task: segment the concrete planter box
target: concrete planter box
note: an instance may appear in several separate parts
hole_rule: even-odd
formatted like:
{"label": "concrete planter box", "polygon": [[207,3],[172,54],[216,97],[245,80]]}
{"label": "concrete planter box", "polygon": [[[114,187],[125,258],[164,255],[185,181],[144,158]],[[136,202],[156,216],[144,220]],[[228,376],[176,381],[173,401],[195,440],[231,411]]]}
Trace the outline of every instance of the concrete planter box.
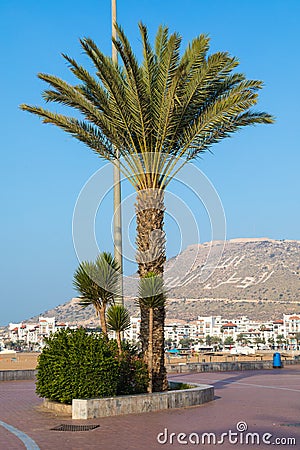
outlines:
{"label": "concrete planter box", "polygon": [[52,401],[44,398],[43,407],[59,415],[63,415],[70,416],[72,415],[72,405],[63,404],[58,402]]}
{"label": "concrete planter box", "polygon": [[[189,389],[169,391],[160,393],[133,395],[96,399],[73,399],[72,406],[72,419],[88,419],[127,414],[133,414],[170,409],[187,407],[199,405],[214,400],[214,387],[209,385],[189,384],[194,387]],[[171,388],[181,383],[171,382]]]}

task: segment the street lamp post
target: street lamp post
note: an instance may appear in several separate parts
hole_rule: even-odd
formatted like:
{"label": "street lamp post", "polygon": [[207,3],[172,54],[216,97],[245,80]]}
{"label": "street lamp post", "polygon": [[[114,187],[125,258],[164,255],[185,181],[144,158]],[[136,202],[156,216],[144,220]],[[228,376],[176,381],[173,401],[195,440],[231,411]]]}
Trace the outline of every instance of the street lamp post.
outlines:
{"label": "street lamp post", "polygon": [[[122,232],[121,209],[121,195],[120,172],[119,151],[115,147],[115,156],[116,154],[115,162],[113,166],[114,198],[114,222],[113,226],[114,232],[114,256],[118,263],[120,267],[121,274],[120,281],[120,297],[116,299],[116,303],[123,304],[123,285],[122,276],[123,272],[122,253]],[[116,31],[115,27],[116,19],[116,0],[111,0],[112,16],[112,37],[116,39]],[[117,50],[112,42],[112,58],[113,62],[117,64],[118,61]]]}

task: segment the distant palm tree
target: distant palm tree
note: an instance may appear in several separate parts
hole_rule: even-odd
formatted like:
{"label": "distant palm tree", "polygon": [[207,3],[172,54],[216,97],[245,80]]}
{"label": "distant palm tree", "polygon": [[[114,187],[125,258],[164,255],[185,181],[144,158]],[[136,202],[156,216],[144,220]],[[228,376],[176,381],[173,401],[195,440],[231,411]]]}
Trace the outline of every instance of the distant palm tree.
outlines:
{"label": "distant palm tree", "polygon": [[127,309],[123,305],[119,304],[114,304],[109,307],[106,314],[107,329],[116,332],[116,338],[120,357],[122,355],[121,334],[123,332],[130,328],[130,315]]}
{"label": "distant palm tree", "polygon": [[234,344],[234,340],[233,337],[229,336],[227,336],[224,341],[224,345],[232,345]]}
{"label": "distant palm tree", "polygon": [[216,336],[212,336],[211,343],[214,347],[214,349],[218,348],[218,346],[222,343],[222,339],[221,338]]}
{"label": "distant palm tree", "polygon": [[114,302],[114,296],[118,294],[119,280],[119,265],[110,253],[102,252],[97,258],[95,262],[82,262],[77,269],[74,275],[73,285],[81,295],[79,304],[84,307],[91,305],[93,305],[100,320],[100,324],[104,335],[107,335],[106,314],[106,306]]}
{"label": "distant palm tree", "polygon": [[277,335],[276,339],[276,343],[280,345],[278,346],[284,346],[282,345],[286,343],[286,340],[284,336],[285,335],[280,334],[278,335]]}
{"label": "distant palm tree", "polygon": [[[43,95],[46,101],[65,105],[82,114],[82,118],[55,113],[38,106],[21,105],[21,108],[41,117],[44,123],[54,124],[84,143],[101,157],[115,164],[120,163],[120,169],[137,191],[136,211],[137,229],[137,254],[138,272],[141,278],[150,271],[162,276],[166,259],[164,227],[164,191],[179,169],[188,162],[197,158],[214,144],[245,126],[261,123],[273,123],[273,117],[266,113],[251,110],[258,100],[257,91],[262,88],[262,81],[247,80],[243,73],[232,73],[239,61],[224,51],[208,55],[209,39],[204,33],[193,39],[184,52],[180,52],[181,36],[176,33],[170,35],[167,27],[159,26],[153,49],[149,41],[147,27],[139,24],[143,49],[143,61],[139,63],[123,30],[116,25],[116,39],[112,39],[121,61],[121,65],[104,55],[91,39],[85,38],[80,41],[84,51],[90,58],[95,68],[96,75],[92,74],[67,55],[63,55],[73,73],[79,79],[79,84],[72,85],[55,76],[40,73],[38,77],[50,85]],[[159,391],[166,385],[166,373],[164,365],[164,328],[165,312],[164,307],[158,307],[154,314],[154,388]],[[143,351],[147,353],[149,329],[149,311],[141,305],[141,339]]]}
{"label": "distant palm tree", "polygon": [[206,345],[210,346],[212,343],[212,336],[208,335],[206,335],[205,339]]}
{"label": "distant palm tree", "polygon": [[296,346],[297,348],[295,349],[298,349],[300,340],[300,334],[298,331],[297,333],[295,333]]}
{"label": "distant palm tree", "polygon": [[236,336],[236,341],[241,343],[241,341],[242,343],[244,339],[244,335],[241,333]]}
{"label": "distant palm tree", "polygon": [[162,277],[157,275],[153,272],[148,272],[145,276],[140,279],[139,290],[139,299],[138,301],[140,305],[145,308],[149,311],[149,326],[148,349],[146,360],[148,366],[149,378],[148,392],[152,393],[153,387],[153,342],[154,320],[154,311],[165,306],[166,298],[166,293],[164,289],[163,281]]}

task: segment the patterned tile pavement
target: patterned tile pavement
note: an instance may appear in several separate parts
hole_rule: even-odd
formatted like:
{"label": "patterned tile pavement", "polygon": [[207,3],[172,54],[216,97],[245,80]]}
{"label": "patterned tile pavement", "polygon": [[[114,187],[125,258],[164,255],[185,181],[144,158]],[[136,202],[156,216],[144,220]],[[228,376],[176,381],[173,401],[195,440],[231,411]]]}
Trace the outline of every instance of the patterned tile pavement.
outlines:
{"label": "patterned tile pavement", "polygon": [[[68,417],[56,416],[52,413],[41,410],[41,400],[35,394],[34,382],[30,381],[0,382],[0,450],[59,450],[143,450],[167,448],[171,449],[188,448],[206,449],[215,448],[225,449],[286,448],[300,449],[300,366],[292,366],[283,369],[222,373],[206,373],[170,375],[170,379],[175,379],[187,382],[192,381],[214,385],[216,398],[213,402],[197,407],[135,415],[79,421],[73,421]],[[91,431],[71,432],[52,431],[51,428],[63,423],[88,424],[100,424],[99,428]],[[256,441],[245,443],[246,433],[257,433],[260,445]],[[3,422],[24,433],[17,436],[2,426]],[[203,433],[215,433],[216,444],[206,436],[205,443],[201,444]],[[228,436],[221,439],[221,435],[230,430],[238,435],[231,434],[230,440],[239,439],[238,443],[229,442]],[[263,433],[270,433],[269,441],[273,447],[262,442]],[[288,443],[288,438],[293,438],[296,442]],[[25,435],[32,439],[29,444]],[[248,427],[247,431],[243,431],[241,427]],[[160,432],[160,442],[156,439]],[[197,435],[200,443],[196,444]],[[237,434],[237,423],[240,428]]]}

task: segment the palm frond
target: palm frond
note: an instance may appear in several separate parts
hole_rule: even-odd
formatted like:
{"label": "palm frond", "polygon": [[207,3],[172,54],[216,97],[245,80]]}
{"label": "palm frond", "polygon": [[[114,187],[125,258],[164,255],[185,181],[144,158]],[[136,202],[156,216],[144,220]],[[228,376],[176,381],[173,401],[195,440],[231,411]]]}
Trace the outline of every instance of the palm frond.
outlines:
{"label": "palm frond", "polygon": [[100,84],[84,67],[80,65],[72,58],[65,54],[62,54],[63,58],[68,61],[70,69],[76,77],[84,83],[82,86],[77,87],[99,110],[109,114],[109,97],[107,93]]}
{"label": "palm frond", "polygon": [[145,307],[155,309],[164,306],[166,302],[166,291],[164,286],[164,282],[162,277],[152,272],[148,272],[144,277],[140,278],[139,286],[138,291],[139,298],[138,300],[139,304]]}
{"label": "palm frond", "polygon": [[118,39],[114,43],[123,62],[126,79],[126,89],[125,91],[127,103],[131,113],[132,123],[132,131],[135,134],[138,141],[138,145],[135,149],[137,154],[141,154],[140,162],[144,172],[149,172],[149,164],[147,156],[150,150],[149,146],[151,141],[151,136],[152,130],[150,100],[149,99],[143,77],[142,71],[138,64],[136,57],[134,55],[130,45],[122,29],[117,26],[117,33]]}
{"label": "palm frond", "polygon": [[80,264],[74,275],[73,285],[81,295],[80,305],[87,306],[90,304],[96,305],[96,306],[113,302],[115,297],[120,294],[120,269],[117,262],[110,253],[102,252],[97,258],[95,262],[91,262],[85,261]]}
{"label": "palm frond", "polygon": [[43,119],[43,123],[50,123],[55,125],[67,132],[88,146],[99,155],[108,160],[114,159],[114,152],[111,143],[100,130],[87,122],[81,121],[75,118],[65,116],[60,114],[52,113],[49,111],[37,106],[32,106],[23,104],[19,106],[23,110],[25,110],[37,115]]}
{"label": "palm frond", "polygon": [[93,280],[94,276],[94,267],[92,263],[88,262],[82,262],[77,269],[74,275],[73,284],[76,290],[81,294],[79,304],[84,307],[86,307],[92,304],[97,306],[101,304],[101,301],[99,297],[98,284]]}

